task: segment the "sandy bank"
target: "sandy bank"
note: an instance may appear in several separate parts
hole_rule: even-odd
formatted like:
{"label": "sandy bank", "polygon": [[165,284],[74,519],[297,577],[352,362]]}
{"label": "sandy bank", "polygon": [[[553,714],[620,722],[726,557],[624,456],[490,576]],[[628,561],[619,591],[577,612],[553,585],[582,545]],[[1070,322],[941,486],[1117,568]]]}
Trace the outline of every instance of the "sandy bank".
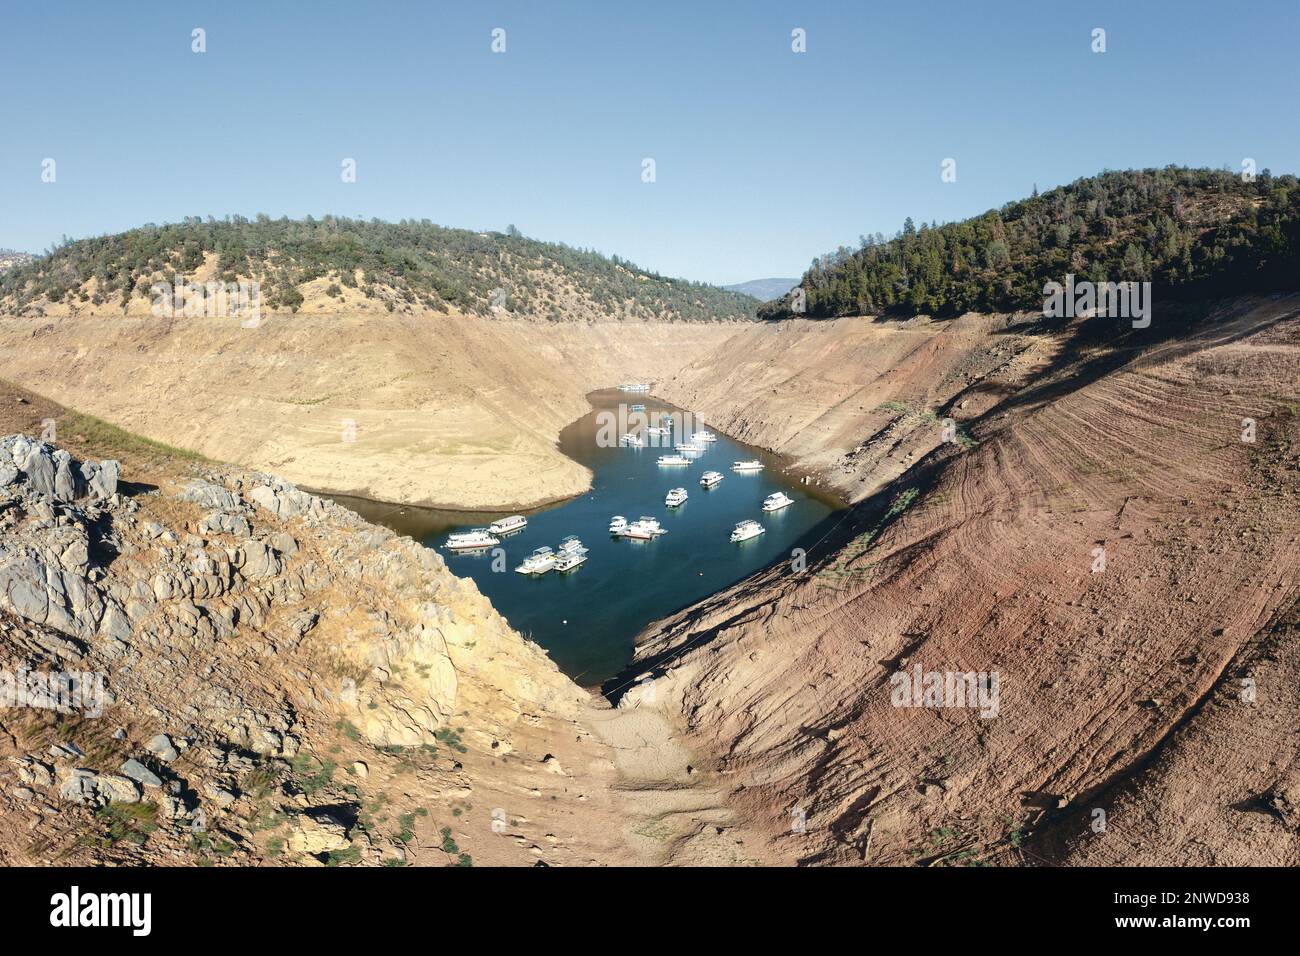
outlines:
{"label": "sandy bank", "polygon": [[666,377],[735,332],[735,324],[523,323],[454,315],[269,316],[254,330],[234,322],[85,316],[77,318],[0,318],[0,361],[9,380],[149,438],[284,477],[307,488],[375,500],[470,510],[535,506],[579,494],[589,486],[591,474],[555,447],[560,429],[589,410],[585,394],[630,378],[652,381]]}

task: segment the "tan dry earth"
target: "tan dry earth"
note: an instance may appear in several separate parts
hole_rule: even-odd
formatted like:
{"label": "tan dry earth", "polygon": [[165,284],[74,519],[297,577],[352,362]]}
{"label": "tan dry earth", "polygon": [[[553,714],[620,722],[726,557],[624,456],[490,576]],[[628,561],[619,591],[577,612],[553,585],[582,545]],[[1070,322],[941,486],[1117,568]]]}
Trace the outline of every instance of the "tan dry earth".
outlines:
{"label": "tan dry earth", "polygon": [[[539,505],[577,494],[589,488],[591,473],[555,447],[562,428],[590,410],[585,394],[629,380],[661,379],[730,336],[741,323],[540,323],[429,313],[363,314],[266,314],[258,328],[241,328],[237,319],[162,319],[104,314],[32,318],[0,317],[0,377],[156,441],[276,474],[307,488],[392,502],[476,510]],[[347,422],[355,422],[355,440],[348,441]]]}
{"label": "tan dry earth", "polygon": [[[601,833],[571,859],[841,863],[1217,862],[1250,864],[1296,862],[1294,665],[1283,651],[1295,597],[1299,301],[1293,297],[1228,307],[1189,340],[1119,352],[1075,327],[1046,334],[1022,318],[967,316],[950,323],[850,321],[685,329],[701,336],[656,391],[738,437],[794,455],[802,468],[861,502],[799,577],[773,568],[650,629],[639,652],[657,678],[654,701],[629,693],[613,727],[600,711],[585,724],[607,748],[593,758],[619,789],[615,816],[582,810]],[[999,716],[986,720],[965,709],[898,709],[889,704],[889,674],[919,664],[927,671],[998,671]],[[564,362],[597,361],[589,339],[601,326],[517,329],[520,341],[565,352]],[[939,419],[950,414],[979,442],[942,444]],[[1108,809],[1111,827],[1098,841],[1078,839],[1098,805]],[[1246,715],[1239,682],[1253,673],[1259,694]],[[55,341],[72,348],[81,330],[54,325]],[[1259,421],[1256,443],[1239,441],[1244,416]],[[1105,572],[1090,572],[1099,545],[1108,551]],[[21,342],[23,331],[4,321],[5,342]],[[657,375],[619,372],[598,384]],[[525,394],[560,396],[523,381]],[[567,771],[572,756],[551,749]]]}
{"label": "tan dry earth", "polygon": [[[7,706],[0,714],[0,862],[7,864],[152,864],[600,865],[664,861],[667,847],[717,842],[721,799],[700,774],[667,785],[658,775],[643,796],[644,723],[631,711],[615,712],[561,675],[542,650],[510,629],[471,582],[455,577],[436,553],[266,475],[180,460],[23,391],[0,385],[0,434],[37,431],[47,417],[64,423],[59,445],[83,459],[121,458],[127,483],[110,497],[43,491],[34,476],[56,459],[52,447],[12,437],[0,442],[0,670],[100,674],[107,685],[102,709]],[[691,755],[674,746],[672,756],[683,767]],[[26,465],[14,475],[13,449]]]}
{"label": "tan dry earth", "polygon": [[[871,411],[879,399],[989,411],[973,428],[977,446],[939,445],[935,417],[906,437],[914,465],[848,516],[838,534],[813,551],[807,573],[774,567],[647,630],[637,654],[655,680],[656,708],[676,724],[729,788],[731,808],[767,833],[773,850],[788,862],[893,864],[1194,863],[1295,865],[1300,859],[1297,819],[1296,601],[1300,546],[1300,296],[1226,306],[1187,339],[1112,354],[1074,327],[1030,342],[997,333],[982,343],[965,332],[991,320],[966,318],[937,333],[860,323],[839,333],[830,324],[774,344],[791,330],[755,329],[732,371],[703,359],[692,380],[669,383],[668,397],[698,406],[723,428],[774,448],[792,450],[821,470],[849,464],[845,479],[867,489],[903,470],[895,452],[857,473],[842,455],[846,448],[888,446],[898,418]],[[890,675],[918,667],[925,672],[998,672],[1001,704],[994,718],[963,708],[893,707]],[[953,393],[963,367],[989,368],[990,350],[1010,345],[1009,364]],[[1110,815],[1105,834],[1090,830],[1098,806]],[[748,380],[763,385],[763,398],[741,401]],[[1240,440],[1245,418],[1258,422],[1255,443]],[[1098,547],[1105,548],[1106,569],[1093,573]]]}
{"label": "tan dry earth", "polygon": [[1051,360],[1059,343],[1053,338],[1029,334],[1029,317],[968,315],[949,321],[933,321],[923,316],[898,321],[855,318],[764,323],[741,327],[712,353],[705,353],[655,388],[658,395],[701,414],[728,435],[781,453],[797,461],[798,470],[826,483],[852,502],[861,500],[908,469],[940,443],[939,414],[961,421],[975,418]]}

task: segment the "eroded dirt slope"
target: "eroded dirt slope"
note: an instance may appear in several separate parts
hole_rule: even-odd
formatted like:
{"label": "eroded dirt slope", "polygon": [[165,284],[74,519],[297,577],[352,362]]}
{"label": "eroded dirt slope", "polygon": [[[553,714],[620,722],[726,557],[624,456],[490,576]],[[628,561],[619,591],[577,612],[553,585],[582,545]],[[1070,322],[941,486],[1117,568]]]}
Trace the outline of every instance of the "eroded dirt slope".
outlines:
{"label": "eroded dirt slope", "polygon": [[[807,571],[778,566],[662,623],[644,636],[638,655],[655,688],[653,706],[679,724],[731,788],[730,804],[768,832],[772,848],[788,861],[814,863],[1296,863],[1294,768],[1297,748],[1293,662],[1274,645],[1294,643],[1294,631],[1275,623],[1296,603],[1300,553],[1300,299],[1294,297],[1226,306],[1190,332],[1149,346],[1130,337],[1108,354],[1100,338],[1066,330],[1035,346],[1064,356],[1003,393],[969,429],[972,440],[942,444],[882,492],[849,513],[839,531],[811,553]],[[990,673],[999,677],[996,717],[963,706],[896,706],[891,674]],[[1087,830],[1096,807],[1109,807],[1110,831],[1095,841]],[[768,412],[753,438],[780,446]],[[1256,421],[1254,442],[1242,441],[1244,418]],[[1250,703],[1239,693],[1245,676],[1257,683]]]}
{"label": "eroded dirt slope", "polygon": [[590,473],[555,447],[561,428],[587,412],[586,393],[627,380],[659,379],[726,338],[736,325],[696,323],[531,323],[432,313],[267,314],[257,328],[242,328],[237,320],[82,314],[74,317],[0,317],[0,377],[155,440],[268,472],[315,490],[407,503],[473,510],[540,504],[580,493],[589,486]]}
{"label": "eroded dirt slope", "polygon": [[1050,360],[1057,342],[1049,336],[1031,335],[1028,317],[971,315],[944,323],[919,316],[905,321],[857,318],[822,321],[798,320],[741,327],[714,351],[703,354],[655,387],[658,394],[694,411],[730,435],[792,457],[800,471],[858,502],[907,469],[940,443],[942,418],[960,422],[976,418]]}

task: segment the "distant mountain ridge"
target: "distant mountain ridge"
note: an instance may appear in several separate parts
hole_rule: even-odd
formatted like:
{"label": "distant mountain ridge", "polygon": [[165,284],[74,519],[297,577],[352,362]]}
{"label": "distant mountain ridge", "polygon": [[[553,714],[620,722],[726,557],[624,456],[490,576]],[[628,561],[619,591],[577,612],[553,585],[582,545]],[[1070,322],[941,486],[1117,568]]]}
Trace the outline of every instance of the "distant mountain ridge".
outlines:
{"label": "distant mountain ridge", "polygon": [[721,287],[726,290],[750,296],[764,302],[784,296],[799,284],[800,280],[796,278],[766,278],[753,280]]}
{"label": "distant mountain ridge", "polygon": [[177,224],[145,226],[118,234],[65,242],[49,254],[0,273],[0,309],[25,314],[148,313],[155,284],[164,283],[257,282],[263,308],[290,312],[449,311],[492,317],[553,321],[697,321],[753,320],[756,304],[751,298],[704,283],[665,277],[621,258],[527,238],[511,227],[505,232],[480,232],[444,227],[425,220],[393,223],[328,216],[298,220],[234,216],[222,220],[191,218]]}

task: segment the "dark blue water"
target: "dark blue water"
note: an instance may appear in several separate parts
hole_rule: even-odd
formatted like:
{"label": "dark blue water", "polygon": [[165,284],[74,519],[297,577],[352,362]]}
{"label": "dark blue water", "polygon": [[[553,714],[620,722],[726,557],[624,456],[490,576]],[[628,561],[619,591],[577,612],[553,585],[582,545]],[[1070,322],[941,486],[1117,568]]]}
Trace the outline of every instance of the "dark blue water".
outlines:
{"label": "dark blue water", "polygon": [[[514,628],[546,648],[558,666],[583,686],[594,686],[618,673],[630,661],[633,637],[649,623],[721,590],[777,559],[789,560],[795,546],[807,547],[837,508],[837,502],[781,475],[779,458],[736,442],[708,426],[719,437],[687,467],[662,467],[655,462],[661,454],[674,454],[672,447],[601,447],[597,440],[602,427],[621,405],[644,404],[649,417],[682,411],[660,401],[610,390],[591,394],[593,412],[563,431],[560,449],[593,471],[592,490],[557,506],[528,514],[528,528],[501,541],[502,555],[494,553],[453,553],[442,547],[449,532],[484,526],[510,512],[483,514],[429,510],[339,499],[367,518],[437,548],[455,573],[471,577]],[[566,535],[578,535],[590,552],[587,562],[572,572],[531,576],[514,573],[514,568],[534,549],[545,544],[555,549]],[[657,517],[669,533],[647,542],[612,538],[606,529],[616,513],[632,521],[643,515]],[[762,536],[736,545],[728,540],[734,524],[751,517],[768,529]],[[774,514],[761,512],[763,498],[782,489],[796,502]],[[687,502],[672,510],[664,505],[665,493],[679,485],[690,493]],[[765,463],[762,473],[733,473],[732,461],[757,458]],[[707,469],[724,473],[723,482],[706,491],[698,482]]]}

